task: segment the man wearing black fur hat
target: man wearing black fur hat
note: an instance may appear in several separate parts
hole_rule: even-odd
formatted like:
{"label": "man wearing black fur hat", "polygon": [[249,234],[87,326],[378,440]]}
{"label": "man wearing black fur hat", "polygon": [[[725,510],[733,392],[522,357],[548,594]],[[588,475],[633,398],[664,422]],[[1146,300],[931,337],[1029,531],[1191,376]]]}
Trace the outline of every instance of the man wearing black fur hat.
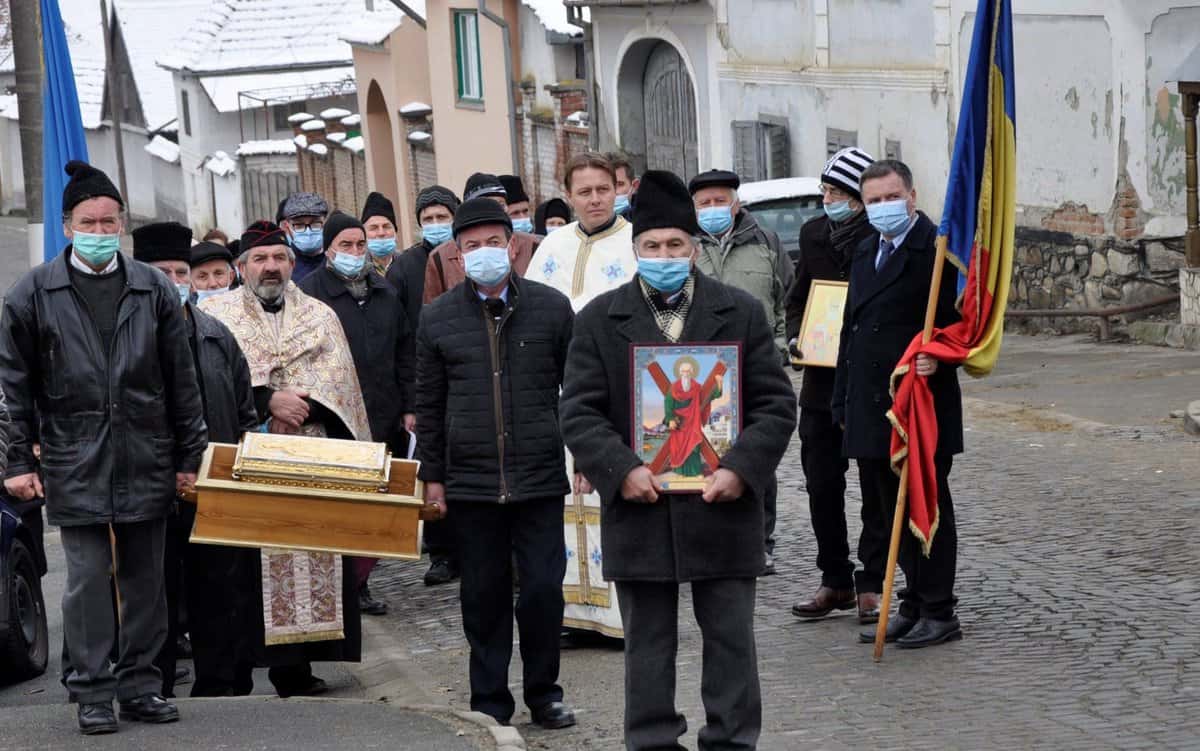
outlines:
{"label": "man wearing black fur hat", "polygon": [[[62,620],[72,666],[64,681],[78,705],[79,728],[85,734],[110,733],[118,729],[111,701],[119,699],[121,719],[158,723],[178,720],[177,707],[161,698],[162,678],[154,663],[169,630],[162,568],[167,520],[178,493],[193,485],[207,439],[200,392],[177,289],[155,269],[118,253],[124,223],[124,201],[108,177],[88,164],[72,160],[65,169],[71,177],[62,196],[64,232],[70,243],[59,257],[31,270],[7,293],[0,323],[0,377],[14,421],[5,488],[21,501],[45,494],[49,523],[59,525],[68,568]],[[115,667],[108,661],[115,634],[109,574],[115,549],[122,624]],[[40,440],[40,459],[33,456],[32,443]]]}
{"label": "man wearing black fur hat", "polygon": [[534,230],[531,201],[525,190],[521,177],[516,175],[500,175],[499,179],[506,192],[506,211],[513,223],[514,232],[533,234]]}
{"label": "man wearing black fur hat", "polygon": [[[678,748],[687,723],[674,706],[679,585],[690,582],[694,611],[703,636],[702,696],[708,721],[698,734],[700,749],[754,749],[761,729],[761,701],[753,620],[757,576],[762,570],[764,498],[795,424],[795,400],[761,304],[744,291],[715,281],[694,268],[699,251],[697,219],[686,186],[672,173],[652,171],[643,175],[635,201],[633,230],[638,272],[632,280],[593,299],[579,314],[572,339],[560,409],[562,431],[576,467],[600,496],[604,579],[615,582],[625,633],[625,743],[631,751]],[[742,430],[700,493],[665,495],[658,479],[631,447],[631,343],[740,342],[741,346]]]}
{"label": "man wearing black fur hat", "polygon": [[[172,696],[175,683],[177,610],[181,572],[184,584],[195,671],[191,696],[245,695],[251,692],[255,653],[251,638],[257,607],[257,557],[252,550],[187,542],[195,517],[195,506],[180,502],[168,525],[165,563],[169,634],[156,662],[163,676],[164,696]],[[203,264],[225,263],[229,254],[223,245],[207,242],[191,247],[192,230],[174,221],[143,226],[133,232],[134,258],[162,270],[179,289],[189,347],[197,367],[210,442],[237,443],[244,432],[255,430],[258,422],[247,362],[234,336],[223,324],[195,307],[186,297],[197,257]]]}

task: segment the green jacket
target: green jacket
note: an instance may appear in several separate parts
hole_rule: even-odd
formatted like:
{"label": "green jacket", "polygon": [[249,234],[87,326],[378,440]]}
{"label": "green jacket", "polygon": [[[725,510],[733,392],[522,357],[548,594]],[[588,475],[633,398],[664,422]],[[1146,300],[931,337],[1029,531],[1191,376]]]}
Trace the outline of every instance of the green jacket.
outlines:
{"label": "green jacket", "polygon": [[768,323],[772,329],[777,349],[782,353],[786,351],[786,295],[794,276],[794,268],[775,233],[759,225],[753,215],[743,207],[735,218],[734,226],[721,238],[701,232],[701,248],[696,266],[705,274],[719,281],[746,291],[763,304]]}

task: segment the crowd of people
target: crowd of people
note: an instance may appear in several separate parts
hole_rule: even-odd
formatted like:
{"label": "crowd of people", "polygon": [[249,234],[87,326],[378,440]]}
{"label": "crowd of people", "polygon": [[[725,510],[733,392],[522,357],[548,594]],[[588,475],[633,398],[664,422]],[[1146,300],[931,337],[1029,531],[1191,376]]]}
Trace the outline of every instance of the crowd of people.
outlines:
{"label": "crowd of people", "polygon": [[[287,554],[188,542],[196,508],[187,501],[207,442],[233,443],[252,431],[386,443],[394,456],[417,458],[425,492],[426,586],[458,581],[473,709],[509,724],[517,707],[508,679],[516,618],[523,671],[522,699],[535,723],[552,730],[576,724],[559,679],[561,639],[588,635],[624,642],[626,747],[676,749],[688,725],[674,704],[680,586],[688,583],[703,642],[701,749],[752,749],[763,724],[753,621],[758,578],[775,574],[776,470],[798,425],[821,586],[792,612],[809,621],[856,608],[859,624],[876,623],[898,480],[889,463],[889,376],[921,324],[934,262],[934,224],[917,210],[912,174],[903,163],[844,148],[822,170],[825,215],[804,225],[796,263],[738,201],[739,175],[714,169],[684,181],[669,171],[636,172],[620,155],[578,154],[566,164],[562,195],[534,207],[518,176],[473,174],[459,195],[437,184],[421,190],[413,206],[421,241],[401,249],[396,208],[388,197],[372,192],[363,206],[334,208],[313,192],[288,195],[273,218],[254,221],[233,241],[216,229],[196,243],[188,227],[164,221],[133,230],[132,260],[118,251],[127,223],[124,199],[106,175],[86,163],[71,162],[62,205],[66,249],[19,280],[5,297],[0,332],[6,491],[17,499],[45,498],[48,521],[60,527],[67,564],[62,675],[84,734],[116,732],[119,719],[154,723],[176,721],[177,659],[185,645],[194,659],[192,697],[250,694],[254,668],[264,667],[278,696],[314,696],[328,690],[311,663],[360,660],[362,615],[389,611],[368,587],[375,560],[354,557],[293,560]],[[633,446],[631,346],[734,343],[740,352],[738,432],[695,490],[673,493]],[[902,647],[925,647],[961,637],[953,596],[956,542],[948,474],[963,441],[956,369],[922,355],[915,366],[935,392],[938,409],[939,540],[927,558],[907,535],[900,556],[906,584],[886,636]],[[806,367],[798,398],[785,368],[804,360],[798,333],[813,280],[849,282],[837,367]],[[269,639],[263,617],[277,593],[317,579],[340,599],[343,629],[334,635],[297,628],[287,640]],[[858,465],[863,501],[857,567],[851,558],[845,514],[846,471],[852,458]],[[945,274],[938,324],[954,319],[954,274]]]}

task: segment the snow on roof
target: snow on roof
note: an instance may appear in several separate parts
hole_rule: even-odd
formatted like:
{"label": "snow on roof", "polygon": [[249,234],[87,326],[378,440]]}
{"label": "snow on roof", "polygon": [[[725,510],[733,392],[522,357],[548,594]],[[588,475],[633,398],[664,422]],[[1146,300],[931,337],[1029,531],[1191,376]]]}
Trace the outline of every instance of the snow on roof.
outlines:
{"label": "snow on roof", "polygon": [[[377,2],[374,11],[359,10],[354,19],[347,23],[338,34],[343,41],[353,44],[368,45],[380,45],[398,28],[406,21],[406,14],[389,1]],[[424,19],[425,16],[425,0],[408,0],[408,6]]]}
{"label": "snow on roof", "polygon": [[195,20],[172,50],[160,57],[159,63],[169,69],[203,73],[234,72],[250,69],[276,68],[284,71],[292,65],[351,64],[351,48],[334,34],[323,32],[330,26],[365,13],[363,0],[212,0],[209,10]]}
{"label": "snow on roof", "polygon": [[313,119],[305,122],[300,126],[303,131],[312,132],[312,131],[323,130],[326,126],[324,120],[318,119]]}
{"label": "snow on roof", "polygon": [[340,143],[346,140],[347,136],[346,132],[335,132],[327,134],[327,140],[337,143]]}
{"label": "snow on roof", "polygon": [[568,124],[577,125],[586,125],[588,118],[588,113],[584,110],[580,110],[571,113],[566,119]]}
{"label": "snow on roof", "polygon": [[307,136],[301,134],[295,136],[292,140],[295,146],[303,149],[308,146],[308,141]]}
{"label": "snow on roof", "polygon": [[0,117],[11,120],[19,120],[18,107],[18,102],[16,94],[5,94],[0,96]]}
{"label": "snow on roof", "polygon": [[431,134],[425,131],[413,131],[407,137],[409,141],[416,142],[426,142],[432,139]]}
{"label": "snow on roof", "polygon": [[257,140],[245,142],[239,145],[236,152],[236,156],[275,155],[290,155],[295,154],[297,145],[291,138],[281,140]]}
{"label": "snow on roof", "polygon": [[[252,74],[205,76],[198,79],[217,110],[222,113],[239,111],[239,93],[254,92],[259,95],[269,96],[272,104],[278,104],[330,96],[329,89],[334,88],[341,94],[353,94],[356,89],[353,68],[347,65],[320,69]],[[255,102],[245,101],[247,105]]]}
{"label": "snow on roof", "polygon": [[215,151],[212,155],[207,158],[204,163],[204,167],[218,176],[224,177],[232,173],[236,170],[236,162],[225,151]]}
{"label": "snow on roof", "polygon": [[352,114],[350,110],[334,107],[322,111],[319,116],[324,120],[339,120]]}
{"label": "snow on roof", "polygon": [[738,191],[740,201],[745,205],[750,205],[767,201],[805,196],[813,196],[820,195],[820,179],[811,177],[793,177],[747,183],[741,185]]}
{"label": "snow on roof", "polygon": [[426,103],[415,101],[407,104],[400,108],[399,112],[403,115],[428,112],[432,112],[432,107]]}
{"label": "snow on roof", "polygon": [[15,71],[15,64],[11,40],[11,26],[8,3],[2,3],[0,7],[0,73],[10,73]]}
{"label": "snow on roof", "polygon": [[320,156],[325,156],[328,152],[328,147],[324,144],[318,143],[307,146],[307,150]]}
{"label": "snow on roof", "polygon": [[154,131],[177,117],[172,73],[155,64],[158,57],[174,48],[193,21],[208,8],[211,0],[112,0],[113,11],[119,24],[148,129]]}
{"label": "snow on roof", "polygon": [[349,138],[341,144],[343,148],[359,154],[364,150],[365,144],[362,135]]}
{"label": "snow on roof", "polygon": [[357,126],[361,124],[361,115],[356,113],[342,118],[340,121],[341,125],[349,127]]}
{"label": "snow on roof", "polygon": [[314,116],[306,112],[301,112],[290,115],[287,119],[287,122],[294,125],[300,123],[313,119]]}
{"label": "snow on roof", "polygon": [[180,162],[180,148],[178,144],[170,140],[159,135],[155,135],[143,148],[147,153],[168,163],[176,164]]}
{"label": "snow on roof", "polygon": [[[535,14],[542,25],[549,31],[570,35],[582,34],[581,29],[569,23],[567,10],[562,0],[521,0],[523,5],[531,9]],[[584,9],[585,20],[589,15],[588,10]]]}

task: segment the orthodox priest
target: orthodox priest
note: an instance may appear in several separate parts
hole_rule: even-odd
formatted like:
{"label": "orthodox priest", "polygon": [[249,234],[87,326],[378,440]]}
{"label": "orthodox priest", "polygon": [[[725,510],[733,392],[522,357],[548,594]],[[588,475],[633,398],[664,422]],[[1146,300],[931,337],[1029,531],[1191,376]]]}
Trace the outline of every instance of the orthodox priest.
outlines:
{"label": "orthodox priest", "polygon": [[[572,158],[565,168],[564,185],[568,199],[578,219],[546,237],[531,260],[525,277],[551,286],[568,296],[577,312],[598,295],[619,286],[633,277],[637,264],[632,247],[632,225],[615,213],[616,179],[612,164],[599,153],[583,153]],[[623,636],[620,614],[611,584],[603,578],[598,561],[602,559],[600,533],[600,499],[585,480],[575,473],[573,458],[567,453],[568,471],[573,480],[573,493],[565,498],[564,530],[568,554],[568,564],[564,584],[564,627],[592,631],[616,638]]]}
{"label": "orthodox priest", "polygon": [[[232,330],[248,361],[257,413],[267,432],[370,441],[370,429],[351,352],[339,320],[328,306],[302,293],[290,280],[296,259],[280,227],[262,220],[250,226],[241,236],[239,265],[246,284],[240,290],[208,300],[200,307]],[[317,695],[327,690],[325,683],[312,675],[311,661],[360,661],[361,625],[353,564],[336,555],[264,548],[261,555],[263,602],[288,598],[298,611],[317,606],[317,583],[327,577],[334,579],[343,614],[341,629],[306,624],[305,616],[276,623],[272,611],[264,611],[264,646],[258,662],[269,667],[269,678],[280,697]],[[295,571],[292,576],[280,576],[282,570]]]}

